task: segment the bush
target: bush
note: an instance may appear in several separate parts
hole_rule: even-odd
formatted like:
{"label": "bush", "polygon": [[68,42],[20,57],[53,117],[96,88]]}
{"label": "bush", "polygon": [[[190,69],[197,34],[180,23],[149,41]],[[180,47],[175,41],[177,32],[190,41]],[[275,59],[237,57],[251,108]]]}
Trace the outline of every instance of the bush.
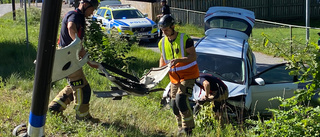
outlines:
{"label": "bush", "polygon": [[268,35],[263,34],[265,37],[265,41],[264,45],[270,48],[283,57],[288,60],[289,64],[288,69],[293,70],[289,73],[292,75],[296,75],[299,77],[299,81],[304,83],[308,82],[309,83],[306,87],[307,89],[295,91],[295,96],[290,98],[286,99],[279,97],[272,98],[271,100],[278,100],[281,102],[280,109],[269,109],[273,114],[272,119],[263,121],[259,118],[257,121],[253,120],[248,120],[247,122],[253,125],[252,130],[258,134],[261,134],[265,136],[320,136],[320,110],[319,106],[315,107],[310,105],[311,99],[317,92],[320,87],[320,74],[319,70],[320,56],[319,49],[317,45],[313,43],[310,43],[306,46],[295,43],[297,50],[294,46],[292,52],[290,52],[283,47],[288,47],[290,42],[286,41],[276,41],[274,38],[273,41],[270,40]]}
{"label": "bush", "polygon": [[90,56],[89,58],[94,61],[101,63],[105,63],[111,66],[121,69],[125,71],[128,71],[128,67],[132,62],[136,60],[136,58],[131,56],[126,55],[130,50],[134,43],[134,41],[129,41],[125,38],[121,38],[120,35],[110,34],[105,34],[96,21],[89,21],[90,24],[88,28],[87,35],[86,34],[84,45]]}

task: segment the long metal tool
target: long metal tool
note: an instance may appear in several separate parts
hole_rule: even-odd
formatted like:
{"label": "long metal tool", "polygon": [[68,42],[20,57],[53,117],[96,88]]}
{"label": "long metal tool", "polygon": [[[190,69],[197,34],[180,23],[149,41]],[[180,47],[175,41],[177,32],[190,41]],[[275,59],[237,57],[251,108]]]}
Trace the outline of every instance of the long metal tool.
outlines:
{"label": "long metal tool", "polygon": [[[98,97],[105,98],[116,97],[120,97],[128,95],[132,95],[141,96],[147,95],[151,92],[161,91],[165,90],[161,88],[156,89],[152,89],[166,76],[170,69],[170,64],[167,65],[159,68],[151,68],[148,73],[141,77],[140,80],[136,80],[132,78],[133,76],[124,72],[121,72],[121,70],[115,70],[116,68],[109,69],[111,68],[105,64],[96,64],[100,66],[99,67],[98,69],[102,72],[101,75],[104,76],[110,80],[116,87],[112,88],[111,91],[94,91],[94,94],[98,95],[96,96]],[[110,74],[107,70],[111,70],[118,74],[122,76],[123,77],[118,77]],[[90,63],[93,64],[93,62]]]}

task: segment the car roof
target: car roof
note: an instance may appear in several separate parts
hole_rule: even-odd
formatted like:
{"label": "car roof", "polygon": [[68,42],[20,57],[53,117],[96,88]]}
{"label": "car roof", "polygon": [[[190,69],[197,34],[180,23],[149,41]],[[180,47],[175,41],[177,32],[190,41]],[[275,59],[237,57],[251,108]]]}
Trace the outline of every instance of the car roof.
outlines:
{"label": "car roof", "polygon": [[131,6],[130,4],[113,4],[109,5],[106,5],[101,7],[101,8],[106,9],[111,9],[112,11],[123,10],[136,10],[136,8]]}
{"label": "car roof", "polygon": [[215,35],[211,35],[204,37],[196,46],[196,52],[211,54],[221,55],[226,56],[238,58],[242,58],[244,45],[245,41],[242,39],[236,37],[228,38]]}

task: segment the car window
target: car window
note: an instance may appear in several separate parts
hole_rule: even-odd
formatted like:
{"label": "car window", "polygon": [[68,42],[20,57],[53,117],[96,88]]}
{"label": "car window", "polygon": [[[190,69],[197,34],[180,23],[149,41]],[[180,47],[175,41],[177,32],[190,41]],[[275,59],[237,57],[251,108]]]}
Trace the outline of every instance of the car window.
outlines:
{"label": "car window", "polygon": [[97,15],[101,15],[100,14],[102,10],[103,9],[98,9],[96,13]]}
{"label": "car window", "polygon": [[244,81],[244,64],[242,59],[238,58],[231,57],[218,55],[203,53],[197,53],[197,61],[199,68],[200,72],[204,73],[208,73],[214,75],[214,76],[226,81],[242,84]]}
{"label": "car window", "polygon": [[259,77],[263,79],[265,82],[265,84],[271,84],[286,83],[290,83],[295,82],[295,77],[290,75],[289,74],[290,70],[287,70],[285,65],[281,65],[276,67],[265,71],[260,74],[259,73]]}
{"label": "car window", "polygon": [[111,16],[111,10],[107,10],[106,16]]}
{"label": "car window", "polygon": [[140,11],[136,10],[117,10],[119,11],[114,11],[112,12],[113,14],[114,19],[124,19],[124,18],[128,19],[133,18],[144,18],[144,16]]}
{"label": "car window", "polygon": [[104,17],[106,10],[107,9],[102,9],[101,13],[100,11],[100,16]]}
{"label": "car window", "polygon": [[242,19],[232,17],[220,16],[216,16],[218,17],[213,17],[205,22],[205,31],[211,28],[219,28],[228,29],[237,30],[245,33],[249,36],[251,32],[252,28],[250,24],[246,21]]}

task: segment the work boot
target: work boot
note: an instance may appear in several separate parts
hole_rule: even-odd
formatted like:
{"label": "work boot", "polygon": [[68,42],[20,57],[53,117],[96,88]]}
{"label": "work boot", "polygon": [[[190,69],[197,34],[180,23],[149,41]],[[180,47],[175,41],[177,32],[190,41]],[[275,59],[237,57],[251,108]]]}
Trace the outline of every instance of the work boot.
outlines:
{"label": "work boot", "polygon": [[82,117],[76,116],[76,119],[82,121],[90,122],[94,123],[98,123],[101,121],[97,118],[93,118],[90,114],[84,117]]}

